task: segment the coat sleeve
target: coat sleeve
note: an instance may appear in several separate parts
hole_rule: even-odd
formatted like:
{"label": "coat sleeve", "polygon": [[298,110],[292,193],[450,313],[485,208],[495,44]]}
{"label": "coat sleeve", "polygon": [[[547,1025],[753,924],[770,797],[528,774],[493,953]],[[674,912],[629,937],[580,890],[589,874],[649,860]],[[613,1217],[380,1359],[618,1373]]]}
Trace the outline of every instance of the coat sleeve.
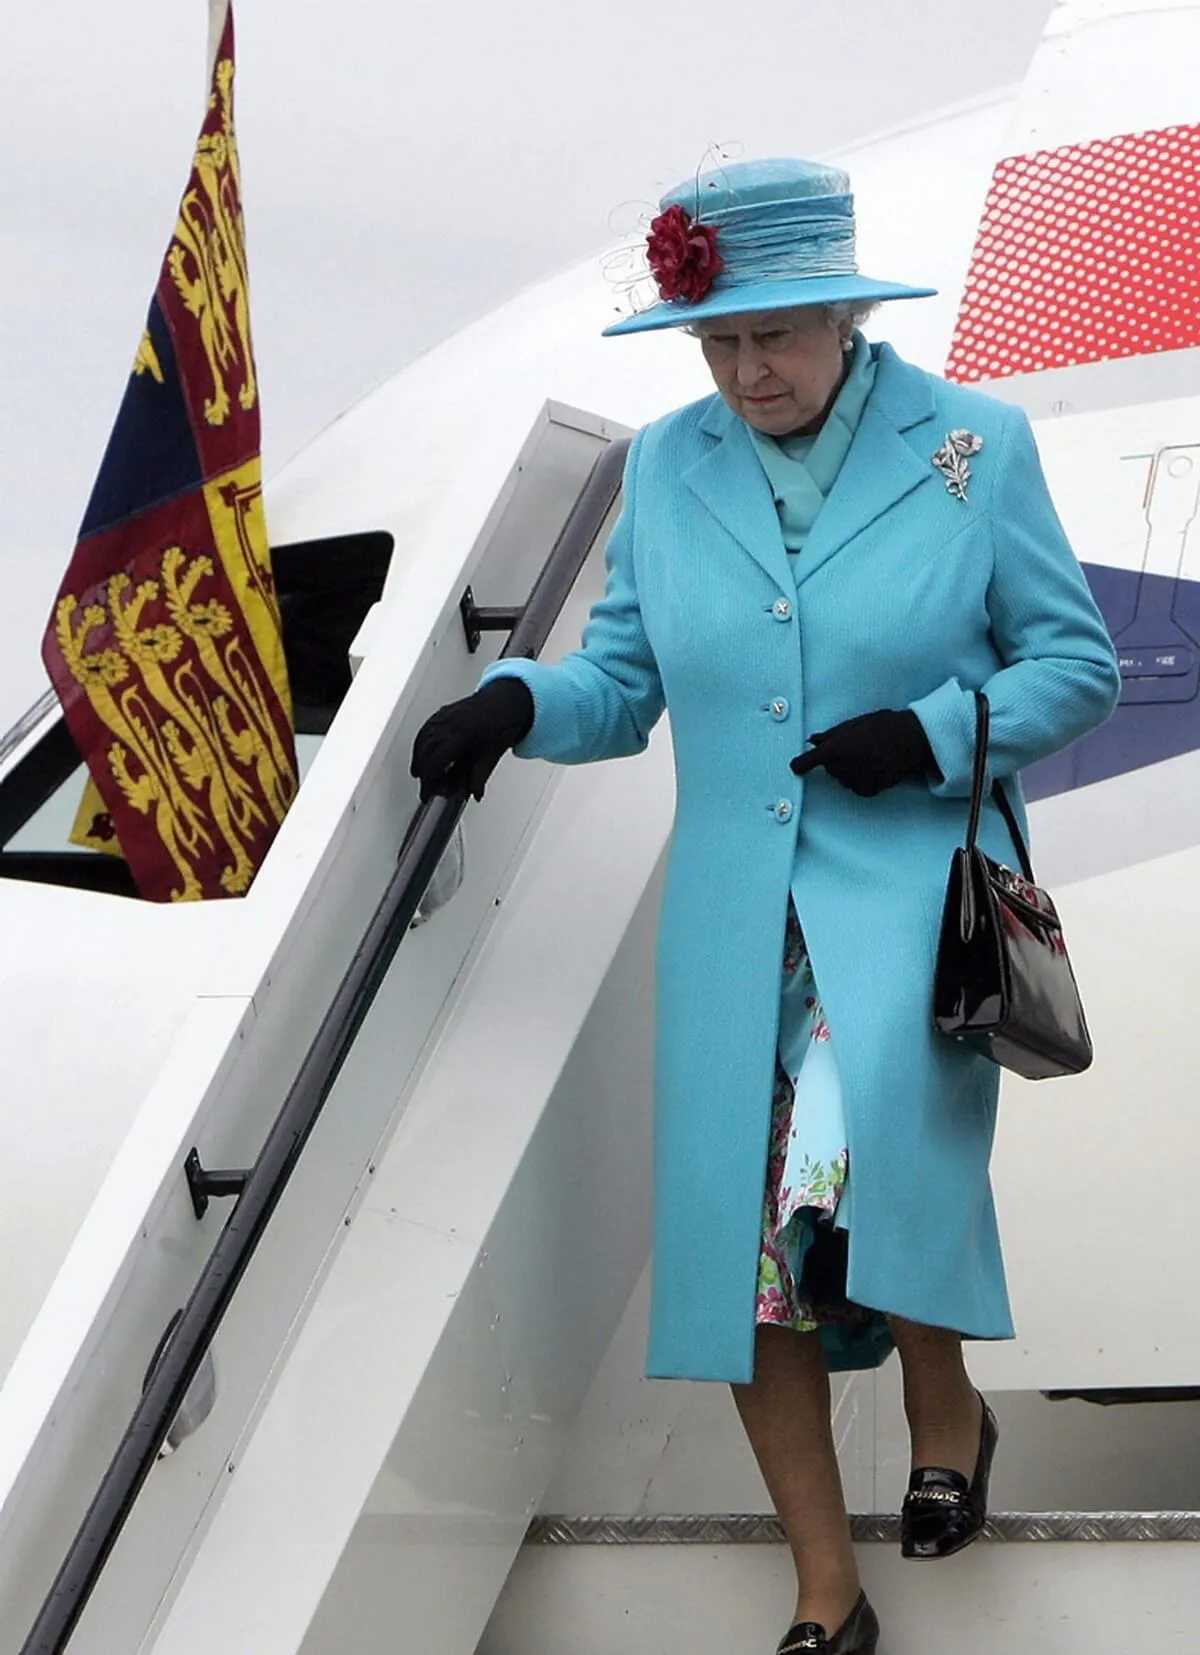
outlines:
{"label": "coat sleeve", "polygon": [[480,685],[504,676],[521,678],[532,694],[535,712],[532,728],[515,750],[517,756],[570,764],[632,755],[646,749],[651,731],[664,709],[664,693],[655,659],[644,629],[637,592],[633,551],[639,453],[642,440],[640,433],[631,446],[624,473],[622,508],[606,548],[607,583],[603,597],[593,606],[579,649],[554,665],[520,659],[496,661],[484,674]]}
{"label": "coat sleeve", "polygon": [[[1003,666],[981,685],[990,702],[989,779],[1007,776],[1059,750],[1111,716],[1121,691],[1116,652],[1053,506],[1029,423],[1022,409],[1012,408],[1002,437],[993,500],[994,564],[986,600],[992,638]],[[932,785],[938,796],[964,797],[970,794],[975,738],[974,686],[952,678],[911,706],[923,724],[942,778]]]}

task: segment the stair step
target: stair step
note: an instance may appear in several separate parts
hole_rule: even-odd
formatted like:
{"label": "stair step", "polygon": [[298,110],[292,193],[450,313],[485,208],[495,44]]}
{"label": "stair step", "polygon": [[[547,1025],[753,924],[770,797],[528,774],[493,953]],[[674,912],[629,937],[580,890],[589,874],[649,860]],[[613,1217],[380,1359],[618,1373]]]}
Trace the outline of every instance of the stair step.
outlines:
{"label": "stair step", "polygon": [[[935,1569],[905,1564],[893,1544],[896,1520],[891,1517],[856,1518],[860,1575],[884,1626],[878,1655],[1011,1655],[1018,1649],[1048,1655],[1179,1655],[1195,1649],[1200,1610],[1200,1513],[997,1513],[990,1537],[1035,1544],[977,1545]],[[772,1655],[794,1605],[791,1560],[771,1517],[694,1517],[645,1519],[538,1519],[480,1643],[478,1655],[694,1655]]]}

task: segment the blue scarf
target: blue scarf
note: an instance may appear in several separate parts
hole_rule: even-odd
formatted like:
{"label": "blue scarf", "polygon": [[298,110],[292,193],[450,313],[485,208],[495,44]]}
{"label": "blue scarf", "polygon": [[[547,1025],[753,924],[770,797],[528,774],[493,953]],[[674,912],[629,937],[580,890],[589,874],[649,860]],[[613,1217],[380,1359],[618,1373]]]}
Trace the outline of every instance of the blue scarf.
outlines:
{"label": "blue scarf", "polygon": [[876,364],[866,340],[856,330],[849,372],[820,431],[814,435],[795,435],[778,439],[749,428],[750,434],[773,493],[787,551],[801,552],[822,505],[832,488],[852,442],[874,382]]}

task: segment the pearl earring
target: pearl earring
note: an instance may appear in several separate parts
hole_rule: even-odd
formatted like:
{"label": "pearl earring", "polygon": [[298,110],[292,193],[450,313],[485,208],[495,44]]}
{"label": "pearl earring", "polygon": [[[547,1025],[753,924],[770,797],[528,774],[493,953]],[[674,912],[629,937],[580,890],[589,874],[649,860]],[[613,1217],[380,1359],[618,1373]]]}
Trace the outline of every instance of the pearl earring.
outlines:
{"label": "pearl earring", "polygon": [[854,343],[852,338],[846,338],[841,341],[841,349],[844,354],[848,355],[852,353],[854,349]]}

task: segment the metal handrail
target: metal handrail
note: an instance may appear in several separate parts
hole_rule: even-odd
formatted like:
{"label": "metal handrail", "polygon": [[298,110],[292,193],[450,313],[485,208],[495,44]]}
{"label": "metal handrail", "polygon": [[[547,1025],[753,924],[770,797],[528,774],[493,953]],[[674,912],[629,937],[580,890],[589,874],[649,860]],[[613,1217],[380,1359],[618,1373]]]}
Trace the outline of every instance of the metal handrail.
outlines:
{"label": "metal handrail", "polygon": [[[441,857],[468,802],[462,792],[453,798],[433,798],[417,809],[404,840],[395,869],[240,1194],[135,1410],[34,1624],[21,1647],[20,1655],[62,1655],[254,1254]],[[502,652],[502,657],[536,657],[543,646],[620,491],[626,440],[612,443],[597,460],[558,537]]]}
{"label": "metal handrail", "polygon": [[57,704],[57,697],[54,689],[47,689],[38,699],[7,731],[0,735],[0,768],[24,742],[33,730],[41,724]]}

